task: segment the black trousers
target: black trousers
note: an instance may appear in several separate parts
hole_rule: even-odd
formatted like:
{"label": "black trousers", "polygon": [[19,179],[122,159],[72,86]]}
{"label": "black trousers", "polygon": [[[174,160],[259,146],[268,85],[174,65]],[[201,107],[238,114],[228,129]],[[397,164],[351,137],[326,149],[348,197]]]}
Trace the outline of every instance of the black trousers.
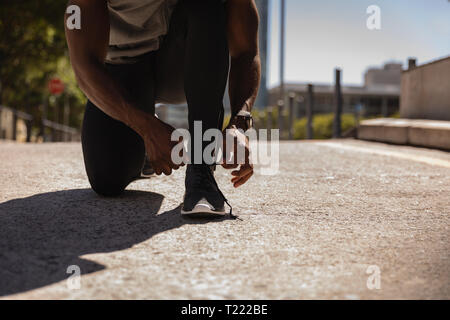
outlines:
{"label": "black trousers", "polygon": [[[226,34],[226,23],[224,3],[220,0],[180,0],[172,15],[168,33],[164,38],[159,50],[140,56],[138,63],[119,65],[106,64],[106,66],[111,75],[121,83],[136,99],[139,108],[154,115],[156,103],[178,104],[187,102],[190,131],[193,138],[193,121],[202,121],[203,132],[211,128],[221,128],[223,121],[223,98],[228,75],[229,57]],[[85,112],[82,130],[82,146],[86,171],[92,188],[99,194],[106,196],[116,196],[123,192],[127,185],[139,177],[145,159],[145,149],[143,141],[137,133],[123,123],[111,118],[88,100]]]}

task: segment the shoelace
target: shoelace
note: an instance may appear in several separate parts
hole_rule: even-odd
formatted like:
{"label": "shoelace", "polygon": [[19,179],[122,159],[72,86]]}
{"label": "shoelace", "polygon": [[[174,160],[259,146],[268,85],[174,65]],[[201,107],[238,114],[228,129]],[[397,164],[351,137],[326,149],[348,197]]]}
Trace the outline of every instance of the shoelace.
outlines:
{"label": "shoelace", "polygon": [[230,209],[229,216],[234,220],[238,219],[239,217],[233,214],[233,209],[229,202],[220,189],[210,168],[209,167],[207,171],[211,179],[222,197],[227,205],[228,205]]}

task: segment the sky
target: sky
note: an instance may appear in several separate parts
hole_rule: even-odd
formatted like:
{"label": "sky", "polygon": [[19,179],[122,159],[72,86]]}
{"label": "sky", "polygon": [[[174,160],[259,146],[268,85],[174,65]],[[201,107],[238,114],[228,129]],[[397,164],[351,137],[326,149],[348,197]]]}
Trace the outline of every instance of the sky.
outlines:
{"label": "sky", "polygon": [[[286,42],[285,81],[294,82],[332,83],[336,66],[343,70],[343,83],[349,85],[363,85],[363,73],[369,67],[380,67],[386,62],[399,62],[405,65],[409,57],[416,57],[418,65],[450,55],[450,0],[286,0]],[[280,0],[269,0],[269,65],[268,86],[273,87],[279,83],[279,32]],[[381,30],[369,30],[365,24],[369,16],[366,12],[369,5],[377,5],[381,11]]]}

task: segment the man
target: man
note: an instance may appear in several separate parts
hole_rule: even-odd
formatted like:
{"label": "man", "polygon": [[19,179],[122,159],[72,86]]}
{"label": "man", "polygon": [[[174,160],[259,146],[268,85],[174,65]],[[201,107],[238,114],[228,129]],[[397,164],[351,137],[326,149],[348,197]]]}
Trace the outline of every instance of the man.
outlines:
{"label": "man", "polygon": [[[155,117],[155,103],[179,104],[187,102],[189,111],[189,129],[192,139],[196,139],[193,122],[202,121],[202,135],[207,129],[216,128],[222,129],[224,113],[222,101],[228,76],[230,60],[229,90],[232,112],[231,120],[227,127],[241,139],[245,139],[237,130],[248,130],[251,125],[250,112],[256,97],[260,80],[260,63],[258,49],[258,15],[254,0],[71,0],[68,5],[77,5],[81,11],[81,29],[65,29],[72,64],[79,85],[89,99],[85,112],[82,130],[82,147],[87,174],[92,188],[102,196],[118,196],[128,184],[140,177],[146,155],[151,166],[158,175],[169,175],[180,167],[171,160],[171,151],[177,142],[170,141],[174,128]],[[202,214],[225,215],[224,197],[217,186],[210,165],[201,160],[200,164],[188,164],[186,172],[183,214]],[[237,162],[222,165],[228,169],[234,169],[232,182],[236,188],[246,183],[253,173],[253,166],[247,161],[238,168]]]}

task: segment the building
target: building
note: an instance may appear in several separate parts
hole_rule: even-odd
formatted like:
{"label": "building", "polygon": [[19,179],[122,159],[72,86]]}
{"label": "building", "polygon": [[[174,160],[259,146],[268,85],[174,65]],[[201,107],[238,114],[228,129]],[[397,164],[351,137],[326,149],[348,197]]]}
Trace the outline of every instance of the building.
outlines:
{"label": "building", "polygon": [[400,86],[402,69],[402,64],[398,63],[386,63],[383,68],[369,68],[366,72],[364,76],[364,86],[373,88],[374,87],[388,85],[396,86]]}
{"label": "building", "polygon": [[414,59],[410,59],[409,64],[409,68],[402,73],[401,90],[401,100],[400,113],[402,118],[417,119],[442,120],[450,121],[450,56],[425,64],[417,67]]}
{"label": "building", "polygon": [[400,119],[391,119],[387,118],[367,120],[361,122],[358,128],[357,137],[361,139],[398,144],[450,150],[450,56],[417,67],[415,59],[408,59],[408,69],[402,72],[401,81],[401,92]]}
{"label": "building", "polygon": [[[342,86],[343,102],[343,111],[348,113],[357,111],[365,115],[382,115],[387,116],[399,111],[399,104],[401,72],[402,71],[401,64],[389,63],[379,69],[375,68],[371,68],[366,71],[364,78],[365,82],[363,86]],[[314,113],[329,113],[333,112],[335,91],[334,84],[314,84]],[[300,101],[306,101],[308,94],[308,83],[287,83],[285,86],[286,95],[290,96],[293,92],[298,97]],[[274,87],[269,92],[269,103],[272,107],[277,105],[279,94],[279,87]],[[304,105],[298,109],[297,116],[303,116],[305,107]]]}

